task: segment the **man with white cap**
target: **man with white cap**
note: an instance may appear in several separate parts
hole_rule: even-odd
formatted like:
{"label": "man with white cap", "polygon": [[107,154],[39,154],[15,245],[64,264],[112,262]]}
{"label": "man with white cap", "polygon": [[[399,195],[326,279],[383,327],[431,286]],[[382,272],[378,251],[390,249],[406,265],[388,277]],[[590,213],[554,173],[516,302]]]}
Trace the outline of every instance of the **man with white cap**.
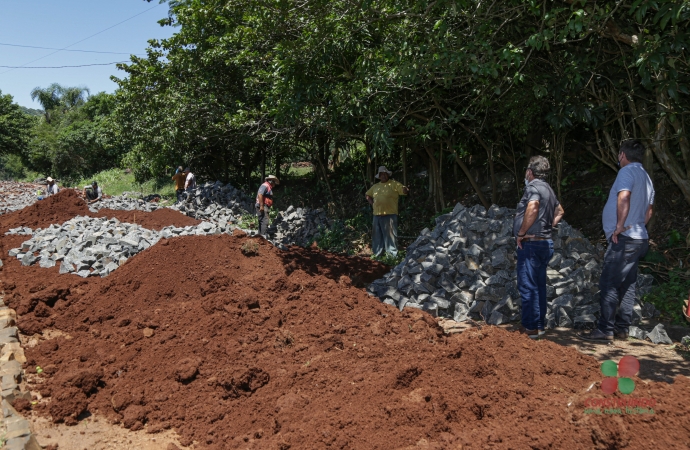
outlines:
{"label": "man with white cap", "polygon": [[273,204],[273,188],[280,183],[278,178],[273,175],[269,175],[265,178],[265,182],[259,187],[256,199],[256,211],[259,222],[259,235],[266,236],[267,230],[269,223],[269,211]]}
{"label": "man with white cap", "polygon": [[374,218],[373,223],[372,252],[375,257],[383,256],[384,252],[394,257],[397,256],[397,232],[398,210],[398,200],[400,195],[409,195],[409,189],[398,182],[390,178],[393,173],[384,166],[380,166],[376,178],[381,180],[366,192],[365,197],[369,203],[373,206]]}
{"label": "man with white cap", "polygon": [[47,177],[47,194],[48,196],[57,194],[59,191],[57,184],[53,178],[51,177]]}

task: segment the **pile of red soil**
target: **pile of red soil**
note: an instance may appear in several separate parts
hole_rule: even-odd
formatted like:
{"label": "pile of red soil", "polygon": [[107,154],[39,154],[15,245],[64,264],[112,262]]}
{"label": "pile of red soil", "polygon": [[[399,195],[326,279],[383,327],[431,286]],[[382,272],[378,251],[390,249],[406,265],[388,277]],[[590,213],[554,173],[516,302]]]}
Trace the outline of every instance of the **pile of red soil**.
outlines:
{"label": "pile of red soil", "polygon": [[53,326],[70,336],[48,340],[27,351],[26,371],[44,370],[33,387],[51,401],[38,403],[34,409],[56,421],[75,423],[85,411],[102,415],[133,430],[145,427],[151,432],[174,427],[185,445],[197,442],[197,448],[301,449],[306,448],[619,448],[680,447],[690,443],[687,406],[690,402],[690,381],[680,375],[674,384],[637,382],[635,396],[656,398],[656,415],[585,415],[585,399],[601,396],[597,387],[588,392],[591,385],[602,380],[597,361],[574,350],[488,326],[445,337],[429,315],[418,310],[399,312],[351,285],[350,277],[330,278],[318,272],[328,266],[329,254],[304,250],[281,252],[262,240],[223,235],[176,238],[162,242],[137,255],[107,278],[80,280],[70,276],[41,278],[12,271],[11,283],[3,271],[8,304],[20,309],[19,328],[30,322],[35,330]]}
{"label": "pile of red soil", "polygon": [[80,198],[75,190],[71,189],[63,189],[58,194],[48,197],[20,210],[0,216],[0,233],[3,233],[12,228],[21,227],[29,227],[33,229],[40,228],[45,228],[53,224],[60,224],[78,215],[84,216],[91,214],[84,200]]}
{"label": "pile of red soil", "polygon": [[95,214],[90,211],[85,201],[72,189],[63,189],[58,194],[49,197],[23,209],[0,216],[0,234],[17,227],[45,228],[53,224],[61,224],[76,216],[84,216],[116,218],[122,222],[135,223],[149,229],[158,230],[168,226],[182,227],[192,225],[196,225],[200,222],[177,211],[169,209],[159,209],[153,212],[135,211],[127,211],[104,209]]}
{"label": "pile of red soil", "polygon": [[145,228],[153,230],[159,230],[170,225],[178,227],[194,226],[202,222],[198,220],[185,215],[177,211],[167,208],[161,208],[152,212],[103,209],[99,210],[95,217],[117,218],[119,221],[129,223],[141,225]]}

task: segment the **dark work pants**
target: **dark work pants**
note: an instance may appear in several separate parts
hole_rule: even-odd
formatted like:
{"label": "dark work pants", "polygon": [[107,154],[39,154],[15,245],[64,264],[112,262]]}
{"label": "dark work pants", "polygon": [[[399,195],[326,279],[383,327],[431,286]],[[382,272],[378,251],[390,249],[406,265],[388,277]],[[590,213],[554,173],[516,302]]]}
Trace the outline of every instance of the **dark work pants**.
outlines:
{"label": "dark work pants", "polygon": [[184,189],[177,189],[176,192],[177,201],[178,203],[183,201],[184,197]]}
{"label": "dark work pants", "polygon": [[648,239],[633,239],[619,234],[617,244],[609,240],[599,285],[600,291],[600,298],[601,314],[598,329],[607,335],[611,335],[615,332],[627,332],[632,320],[638,267],[638,262],[646,253],[648,249]]}
{"label": "dark work pants", "polygon": [[517,248],[517,286],[521,297],[522,311],[522,326],[528,330],[545,329],[545,317],[547,309],[546,296],[547,266],[553,254],[553,241],[548,239],[543,241],[530,241],[522,243],[523,249]]}
{"label": "dark work pants", "polygon": [[269,227],[269,214],[270,208],[265,206],[264,207],[264,212],[260,211],[259,206],[256,206],[256,212],[258,219],[258,225],[259,235],[266,236],[268,225]]}
{"label": "dark work pants", "polygon": [[397,230],[398,214],[390,214],[388,215],[374,215],[373,222],[372,251],[373,255],[377,257],[383,256],[386,253],[396,258],[398,252],[397,247]]}

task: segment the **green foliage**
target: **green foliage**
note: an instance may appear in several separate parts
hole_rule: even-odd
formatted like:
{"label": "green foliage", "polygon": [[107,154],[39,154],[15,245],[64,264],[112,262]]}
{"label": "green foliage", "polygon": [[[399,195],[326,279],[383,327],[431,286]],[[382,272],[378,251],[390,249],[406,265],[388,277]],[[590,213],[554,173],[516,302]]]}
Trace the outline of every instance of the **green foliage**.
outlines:
{"label": "green foliage", "polygon": [[35,118],[26,115],[17,104],[13,103],[13,97],[10,95],[3,95],[0,90],[0,155],[4,155],[13,154],[18,155],[23,153],[27,148],[30,136],[30,130],[35,122]]}
{"label": "green foliage", "polygon": [[320,249],[335,253],[353,254],[353,250],[348,241],[346,227],[342,221],[336,221],[330,229],[324,229],[323,227],[319,227],[319,237],[308,244],[310,245],[315,241]]}
{"label": "green foliage", "polygon": [[643,259],[646,263],[647,262],[654,264],[663,264],[667,262],[665,257],[664,257],[663,253],[657,251],[653,251],[649,250]]}
{"label": "green foliage", "polygon": [[238,227],[245,229],[258,229],[258,217],[254,214],[243,214],[238,222]]}
{"label": "green foliage", "polygon": [[31,94],[45,107],[45,118],[37,122],[33,129],[32,138],[26,150],[20,154],[24,162],[29,168],[38,172],[58,178],[68,183],[118,165],[128,145],[122,138],[117,125],[113,120],[114,96],[103,92],[86,98],[88,90],[84,88],[67,88],[54,84],[45,89],[36,88]]}
{"label": "green foliage", "polygon": [[653,288],[651,292],[643,297],[642,301],[651,303],[662,313],[661,320],[667,320],[674,324],[685,324],[684,318],[682,313],[683,301],[688,298],[688,294],[690,291],[690,282],[686,273],[677,268],[669,271],[669,281]]}
{"label": "green foliage", "polygon": [[670,247],[674,247],[685,244],[685,240],[684,238],[678,230],[672,229],[668,234],[668,246]]}
{"label": "green foliage", "polygon": [[74,185],[81,188],[87,185],[90,185],[92,181],[96,180],[105,194],[114,196],[120,195],[124,192],[139,192],[144,196],[151,194],[159,194],[164,198],[172,201],[176,200],[176,196],[174,188],[174,182],[168,177],[151,179],[144,182],[138,182],[132,173],[121,169],[108,169],[87,178],[83,178],[75,182]]}
{"label": "green foliage", "polygon": [[[684,161],[674,159],[685,133],[680,118],[688,112],[687,30],[690,20],[687,2],[680,0],[638,0],[625,7],[611,0],[596,4],[552,2],[542,3],[507,0],[498,8],[491,2],[380,0],[354,4],[351,0],[262,2],[253,0],[180,0],[170,3],[169,17],[160,23],[178,28],[172,38],[152,42],[146,58],[132,57],[132,63],[120,66],[128,75],[120,79],[115,110],[118,124],[133,143],[127,160],[139,178],[146,179],[180,162],[193,165],[198,176],[229,181],[252,191],[261,160],[270,169],[299,156],[315,162],[313,175],[333,202],[337,202],[324,169],[332,161],[362,152],[366,166],[399,153],[401,147],[413,149],[416,158],[434,178],[454,165],[456,155],[475,170],[494,172],[494,163],[516,168],[527,156],[514,149],[531,148],[546,154],[558,168],[556,184],[566,186],[571,179],[563,169],[572,157],[562,150],[574,142],[614,171],[619,140],[636,135],[650,142],[665,142],[654,150],[665,154],[662,165],[672,176],[690,202],[690,183],[685,183]],[[431,199],[437,212],[448,205],[439,193],[441,183],[431,184]],[[360,167],[349,167],[353,178],[360,178]],[[654,136],[655,130],[669,130],[665,136]]]}
{"label": "green foliage", "polygon": [[395,257],[394,257],[386,253],[383,256],[379,257],[372,256],[371,259],[377,261],[381,262],[386,265],[391,266],[396,266],[405,259],[406,255],[406,251],[401,249]]}
{"label": "green foliage", "polygon": [[11,154],[0,155],[0,179],[5,180],[24,180],[28,175],[32,175],[23,164],[19,156]]}

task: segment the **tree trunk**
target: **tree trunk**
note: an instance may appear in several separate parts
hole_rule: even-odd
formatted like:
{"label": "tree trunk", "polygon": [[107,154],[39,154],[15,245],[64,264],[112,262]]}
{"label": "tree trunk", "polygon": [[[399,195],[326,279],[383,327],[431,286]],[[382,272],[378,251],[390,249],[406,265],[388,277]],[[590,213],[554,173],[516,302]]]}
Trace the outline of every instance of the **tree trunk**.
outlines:
{"label": "tree trunk", "polygon": [[406,156],[407,152],[407,148],[406,143],[403,143],[402,150],[402,165],[403,185],[407,187],[407,158]]}
{"label": "tree trunk", "polygon": [[373,183],[374,179],[373,169],[372,164],[373,162],[371,156],[371,151],[369,143],[369,139],[365,140],[365,147],[367,158],[367,171],[366,175],[367,179],[367,183]]}
{"label": "tree trunk", "polygon": [[[465,163],[458,157],[457,153],[453,151],[453,155],[456,163],[461,169],[469,181],[471,185],[475,191],[484,207],[488,209],[491,205],[487,200],[481,191],[480,188],[472,176],[469,169]],[[452,148],[451,143],[447,141],[448,145],[448,149]]]}
{"label": "tree trunk", "polygon": [[263,182],[266,178],[266,150],[263,146],[261,149],[261,161],[260,166],[261,178],[261,182]]}
{"label": "tree trunk", "polygon": [[685,167],[686,178],[690,178],[690,144],[688,141],[687,135],[684,131],[684,122],[682,119],[682,113],[680,117],[676,117],[674,121],[671,123],[675,131],[679,138],[679,145],[684,163]]}
{"label": "tree trunk", "polygon": [[[635,120],[643,135],[648,139],[652,140],[652,149],[657,160],[661,166],[668,174],[672,180],[678,187],[683,195],[687,203],[690,204],[690,182],[676,160],[668,145],[668,126],[666,113],[668,113],[668,100],[663,92],[657,90],[657,114],[659,118],[653,136],[651,129],[640,116],[640,115],[634,112]],[[637,111],[637,109],[630,99],[628,101],[632,111]]]}
{"label": "tree trunk", "polygon": [[493,155],[493,144],[487,150],[488,161],[491,181],[491,200],[492,204],[497,204],[498,200],[498,196],[497,183],[494,166]]}
{"label": "tree trunk", "polygon": [[439,211],[443,211],[445,207],[445,202],[443,194],[443,142],[440,142],[439,147],[438,169],[437,188],[437,199],[439,203]]}

